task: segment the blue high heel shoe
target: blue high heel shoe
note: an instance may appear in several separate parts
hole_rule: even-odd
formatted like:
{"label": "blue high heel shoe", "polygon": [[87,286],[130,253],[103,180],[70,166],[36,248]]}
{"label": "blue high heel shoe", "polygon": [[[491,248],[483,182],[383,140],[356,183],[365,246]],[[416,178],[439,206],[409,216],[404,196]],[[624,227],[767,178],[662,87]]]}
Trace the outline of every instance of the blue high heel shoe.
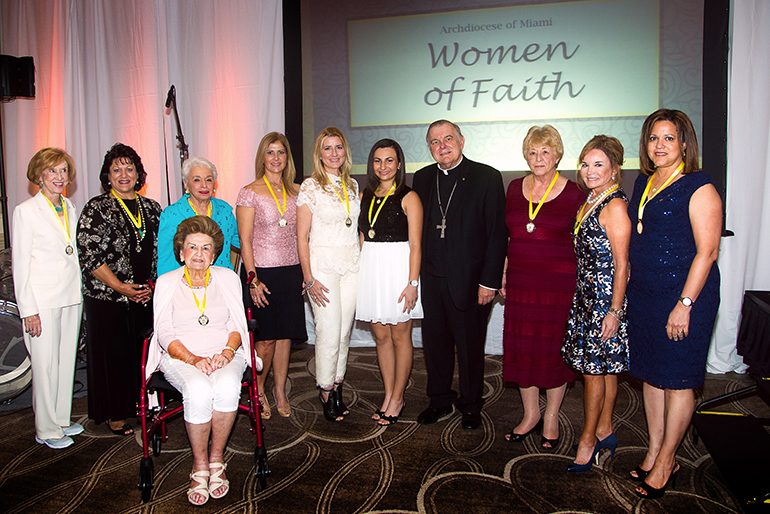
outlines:
{"label": "blue high heel shoe", "polygon": [[578,464],[573,461],[567,469],[568,472],[574,472],[578,473],[587,472],[591,470],[594,463],[598,464],[598,459],[599,451],[604,448],[601,446],[601,442],[597,439],[596,443],[594,447],[593,453],[589,461],[585,464]]}
{"label": "blue high heel shoe", "polygon": [[613,460],[615,451],[618,445],[618,441],[617,437],[614,432],[602,440],[599,441],[597,445],[601,447],[600,449],[608,448],[611,452],[611,460]]}

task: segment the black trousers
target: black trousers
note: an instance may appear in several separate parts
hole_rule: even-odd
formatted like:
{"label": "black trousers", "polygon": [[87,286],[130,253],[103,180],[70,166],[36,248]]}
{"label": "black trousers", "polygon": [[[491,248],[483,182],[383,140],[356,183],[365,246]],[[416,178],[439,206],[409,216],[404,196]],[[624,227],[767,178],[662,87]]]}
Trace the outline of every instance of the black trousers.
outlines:
{"label": "black trousers", "polygon": [[[476,304],[469,310],[458,310],[450,297],[447,277],[436,277],[423,272],[421,276],[424,316],[422,327],[423,347],[427,372],[427,394],[430,399],[430,406],[441,409],[449,408],[454,402],[461,412],[479,413],[483,405],[484,357],[486,331],[492,303],[482,306]],[[455,358],[456,349],[459,372],[459,396],[452,388]]]}

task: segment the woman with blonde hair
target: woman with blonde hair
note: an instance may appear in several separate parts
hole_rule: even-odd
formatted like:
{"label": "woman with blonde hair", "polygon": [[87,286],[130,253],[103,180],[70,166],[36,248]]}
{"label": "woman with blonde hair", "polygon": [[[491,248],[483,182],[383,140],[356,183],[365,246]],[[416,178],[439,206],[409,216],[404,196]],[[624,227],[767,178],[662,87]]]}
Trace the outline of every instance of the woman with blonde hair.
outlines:
{"label": "woman with blonde hair", "polygon": [[311,301],[315,320],[316,379],[325,419],[340,423],[349,412],[342,399],[342,386],[346,371],[349,342],[355,311],[360,248],[356,221],[361,210],[357,183],[349,176],[352,165],[348,143],[340,130],[329,126],[317,136],[314,147],[312,176],[302,183],[297,203],[297,228],[299,256],[303,275],[303,286]]}
{"label": "woman with blonde hair", "polygon": [[[241,189],[236,200],[236,216],[241,244],[242,269],[241,274],[244,284],[244,304],[252,309],[253,318],[258,322],[256,348],[264,363],[265,371],[258,376],[258,395],[263,408],[262,419],[269,419],[272,413],[269,402],[264,398],[267,373],[272,365],[274,382],[273,393],[277,411],[281,417],[290,417],[291,409],[286,393],[286,385],[292,339],[302,341],[307,339],[302,291],[302,274],[297,249],[297,198],[299,187],[294,182],[296,172],[288,140],[279,132],[270,132],[263,137],[258,148],[255,161],[256,180]],[[249,283],[247,278],[253,274],[254,279]]]}
{"label": "woman with blonde hair", "polygon": [[[585,194],[572,182],[558,172],[557,167],[564,153],[561,137],[553,126],[531,127],[521,147],[531,173],[510,183],[507,193],[506,220],[510,238],[501,294],[505,296],[503,378],[518,383],[524,409],[523,419],[505,438],[512,442],[520,441],[542,428],[541,447],[550,451],[558,445],[559,433],[558,415],[568,382],[574,381],[574,374],[564,363],[560,355],[567,319],[575,290],[576,260],[571,238],[576,212],[585,199]],[[539,405],[539,388],[546,389],[546,412],[541,416]]]}

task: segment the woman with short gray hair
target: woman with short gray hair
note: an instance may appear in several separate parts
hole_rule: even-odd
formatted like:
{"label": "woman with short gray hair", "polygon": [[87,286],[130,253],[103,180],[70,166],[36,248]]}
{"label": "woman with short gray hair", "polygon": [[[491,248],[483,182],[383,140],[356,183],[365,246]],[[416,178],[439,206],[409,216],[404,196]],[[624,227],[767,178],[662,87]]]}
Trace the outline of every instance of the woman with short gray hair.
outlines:
{"label": "woman with short gray hair", "polygon": [[210,161],[200,157],[190,157],[183,163],[182,176],[186,191],[184,195],[175,203],[165,208],[161,214],[158,238],[158,276],[182,266],[174,253],[172,241],[178,226],[182,221],[196,215],[205,215],[217,222],[223,232],[225,240],[225,248],[214,264],[232,269],[230,246],[240,248],[237,226],[232,207],[226,202],[213,197],[218,176],[216,168]]}

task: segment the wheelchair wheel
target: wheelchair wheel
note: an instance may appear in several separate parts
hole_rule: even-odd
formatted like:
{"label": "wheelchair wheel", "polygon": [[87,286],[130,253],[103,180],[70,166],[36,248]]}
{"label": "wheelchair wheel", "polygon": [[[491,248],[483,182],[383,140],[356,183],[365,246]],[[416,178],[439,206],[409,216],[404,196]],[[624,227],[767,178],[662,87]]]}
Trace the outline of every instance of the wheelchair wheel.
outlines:
{"label": "wheelchair wheel", "polygon": [[162,437],[157,431],[152,434],[151,443],[154,457],[158,457],[161,453],[162,441]]}
{"label": "wheelchair wheel", "polygon": [[255,476],[258,478],[260,487],[264,491],[267,487],[267,478],[270,472],[267,460],[267,453],[265,447],[258,447],[255,451]]}
{"label": "wheelchair wheel", "polygon": [[263,490],[265,490],[267,486],[267,475],[269,474],[266,459],[263,457],[257,459],[256,469],[256,473],[255,473],[259,480],[260,488]]}
{"label": "wheelchair wheel", "polygon": [[141,490],[142,502],[147,503],[150,499],[152,490],[154,486],[154,481],[153,477],[154,471],[153,466],[153,462],[151,458],[142,458],[140,464],[140,477],[138,486]]}

